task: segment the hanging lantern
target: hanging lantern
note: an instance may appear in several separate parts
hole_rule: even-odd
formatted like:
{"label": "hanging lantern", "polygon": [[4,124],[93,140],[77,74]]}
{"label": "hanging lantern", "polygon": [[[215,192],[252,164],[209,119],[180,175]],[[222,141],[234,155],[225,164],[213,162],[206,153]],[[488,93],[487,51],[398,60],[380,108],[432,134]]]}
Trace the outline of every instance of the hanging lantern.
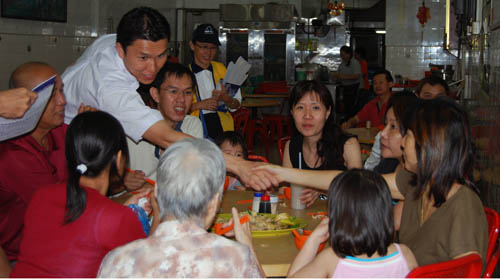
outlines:
{"label": "hanging lantern", "polygon": [[419,7],[418,12],[416,17],[418,18],[420,25],[421,23],[421,25],[423,29],[425,25],[430,17],[430,10],[429,8],[425,6],[425,1],[423,1],[421,7]]}
{"label": "hanging lantern", "polygon": [[334,3],[329,2],[328,4],[329,14],[333,16],[337,16],[341,15],[345,7],[343,2],[338,3],[336,0]]}

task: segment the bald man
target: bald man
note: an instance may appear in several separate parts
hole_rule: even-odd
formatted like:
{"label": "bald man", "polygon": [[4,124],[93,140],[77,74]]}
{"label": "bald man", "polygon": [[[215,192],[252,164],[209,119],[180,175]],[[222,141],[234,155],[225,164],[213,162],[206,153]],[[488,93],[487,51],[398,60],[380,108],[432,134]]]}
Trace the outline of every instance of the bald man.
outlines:
{"label": "bald man", "polygon": [[55,74],[56,78],[52,94],[38,124],[32,132],[0,143],[0,243],[10,261],[15,261],[17,256],[20,242],[25,210],[34,192],[41,186],[45,184],[61,183],[66,180],[67,174],[65,163],[65,151],[64,144],[67,125],[63,124],[66,101],[63,91],[63,84],[55,69],[47,64],[39,62],[29,62],[18,67],[11,75],[11,86],[16,87],[32,88]]}

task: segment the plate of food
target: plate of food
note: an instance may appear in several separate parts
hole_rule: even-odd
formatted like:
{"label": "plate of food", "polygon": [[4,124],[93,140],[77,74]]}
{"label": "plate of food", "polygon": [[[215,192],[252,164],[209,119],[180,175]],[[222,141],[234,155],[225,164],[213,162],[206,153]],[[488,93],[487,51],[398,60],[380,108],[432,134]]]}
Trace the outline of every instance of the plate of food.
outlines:
{"label": "plate of food", "polygon": [[[250,215],[250,220],[252,232],[252,236],[256,237],[275,236],[290,234],[293,229],[304,228],[308,223],[303,219],[291,216],[287,213],[274,214],[258,213],[251,211],[247,211],[243,212],[240,212],[240,217],[244,215]],[[214,223],[224,223],[229,221],[232,217],[232,213],[222,213],[217,215],[216,222]]]}

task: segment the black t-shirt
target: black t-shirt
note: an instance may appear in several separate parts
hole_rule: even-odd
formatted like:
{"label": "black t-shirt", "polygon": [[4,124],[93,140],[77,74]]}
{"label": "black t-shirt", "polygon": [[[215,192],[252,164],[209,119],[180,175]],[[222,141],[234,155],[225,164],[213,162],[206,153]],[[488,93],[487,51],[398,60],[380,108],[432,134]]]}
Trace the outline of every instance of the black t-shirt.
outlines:
{"label": "black t-shirt", "polygon": [[[321,166],[317,168],[312,168],[308,166],[304,159],[302,154],[301,161],[301,165],[302,169],[311,170],[323,169],[336,170],[347,170],[343,156],[344,146],[346,141],[351,138],[356,136],[352,135],[346,135],[344,134],[338,139],[341,144],[341,149],[339,153],[340,158],[335,158],[336,163],[333,167],[329,168],[324,168]],[[290,158],[293,168],[299,168],[299,152],[303,153],[302,149],[303,143],[303,137],[300,133],[295,135],[290,138],[289,150],[289,154]]]}

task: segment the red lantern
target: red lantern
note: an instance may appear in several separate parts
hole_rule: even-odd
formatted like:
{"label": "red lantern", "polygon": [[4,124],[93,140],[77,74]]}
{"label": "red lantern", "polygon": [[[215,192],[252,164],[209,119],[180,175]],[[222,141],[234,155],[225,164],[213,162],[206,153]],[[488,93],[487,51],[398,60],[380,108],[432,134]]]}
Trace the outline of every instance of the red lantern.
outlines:
{"label": "red lantern", "polygon": [[425,6],[425,2],[422,2],[422,6],[420,8],[419,6],[418,12],[416,17],[419,19],[419,22],[423,28],[425,24],[430,18],[430,10],[429,8]]}

